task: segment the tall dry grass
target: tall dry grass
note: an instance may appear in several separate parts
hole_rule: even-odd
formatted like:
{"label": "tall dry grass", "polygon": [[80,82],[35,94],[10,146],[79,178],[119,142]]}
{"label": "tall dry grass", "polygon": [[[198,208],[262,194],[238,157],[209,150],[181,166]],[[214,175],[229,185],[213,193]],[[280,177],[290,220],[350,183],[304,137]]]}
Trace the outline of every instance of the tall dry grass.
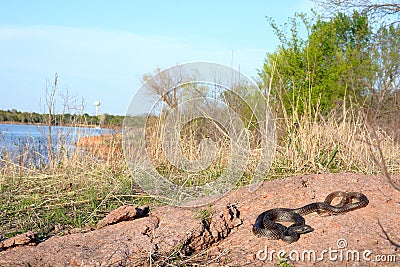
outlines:
{"label": "tall dry grass", "polygon": [[205,142],[212,141],[215,145],[215,157],[209,166],[201,171],[186,171],[173,163],[169,157],[165,152],[165,146],[170,144],[169,140],[165,140],[163,134],[163,130],[166,122],[164,118],[159,118],[151,117],[146,124],[146,147],[147,154],[156,170],[166,178],[175,184],[179,185],[190,186],[201,185],[216,180],[227,167],[231,151],[231,145],[229,139],[220,127],[210,120],[203,120],[193,121],[184,126],[179,135],[179,144],[181,156],[190,161],[200,161],[209,155],[211,151],[204,146]]}
{"label": "tall dry grass", "polygon": [[[332,111],[327,115],[323,115],[317,111],[313,115],[306,113],[300,116],[290,116],[285,113],[279,117],[276,113],[275,123],[278,134],[278,138],[275,157],[271,167],[268,179],[279,178],[294,175],[317,173],[348,172],[367,174],[379,174],[382,170],[374,161],[370,149],[370,144],[374,145],[378,142],[372,137],[365,120],[365,110],[360,106],[350,105]],[[150,134],[146,136],[147,150],[153,164],[159,172],[168,177],[174,182],[183,183],[188,179],[193,179],[201,184],[214,180],[225,170],[229,160],[231,147],[229,138],[219,127],[214,127],[212,122],[190,125],[181,132],[180,147],[184,156],[190,160],[199,160],[200,141],[210,138],[216,143],[216,157],[212,164],[202,172],[189,174],[175,167],[166,156],[163,150],[162,137],[163,119],[152,118],[147,125],[147,132]],[[393,135],[384,128],[376,124],[375,128],[387,162],[388,168],[391,173],[398,173],[400,169],[400,144]],[[256,167],[259,157],[259,146],[251,146],[249,153],[249,162],[244,175],[250,178]]]}
{"label": "tall dry grass", "polygon": [[[37,231],[43,237],[54,234],[56,229],[66,229],[72,227],[93,226],[112,209],[125,204],[157,203],[153,197],[141,191],[135,183],[127,167],[123,154],[122,136],[119,132],[105,136],[83,138],[78,144],[78,148],[67,153],[61,149],[55,158],[56,164],[48,165],[45,160],[45,156],[31,144],[23,144],[15,157],[5,151],[0,157],[0,195],[2,200],[0,204],[0,238],[7,237],[29,230]],[[276,154],[267,179],[280,178],[293,175],[315,173],[348,172],[367,174],[379,174],[381,170],[371,156],[370,145],[374,148],[378,138],[390,173],[400,173],[400,144],[387,131],[384,127],[374,126],[377,134],[377,138],[371,135],[366,125],[362,110],[352,106],[345,106],[324,116],[317,112],[312,115],[305,113],[300,117],[274,114],[278,135]],[[162,142],[163,118],[150,117],[146,127],[147,133],[146,137],[147,153],[158,172],[176,184],[188,186],[201,185],[217,179],[224,171],[229,163],[232,148],[230,139],[218,124],[208,121],[195,121],[182,128],[179,139],[180,148],[186,158],[194,161],[206,155],[201,153],[205,141],[209,139],[214,140],[216,155],[209,167],[199,172],[186,172],[174,166],[165,154]],[[245,184],[249,181],[259,158],[259,145],[250,145],[249,161],[243,177],[238,185]],[[38,166],[31,163],[29,158],[33,155],[42,161]],[[251,139],[255,136],[250,133]]]}
{"label": "tall dry grass", "polygon": [[[317,173],[344,172],[352,172],[366,174],[377,174],[381,171],[372,158],[369,144],[377,141],[372,138],[366,124],[363,110],[353,108],[349,109],[345,109],[333,111],[327,116],[323,117],[318,115],[313,117],[306,115],[295,121],[288,118],[284,118],[276,123],[282,134],[277,146],[276,157],[271,170],[271,176],[276,177],[296,174]],[[380,127],[376,127],[376,131],[381,142],[382,148],[388,164],[389,170],[393,173],[398,173],[400,170],[400,145],[393,137]]]}

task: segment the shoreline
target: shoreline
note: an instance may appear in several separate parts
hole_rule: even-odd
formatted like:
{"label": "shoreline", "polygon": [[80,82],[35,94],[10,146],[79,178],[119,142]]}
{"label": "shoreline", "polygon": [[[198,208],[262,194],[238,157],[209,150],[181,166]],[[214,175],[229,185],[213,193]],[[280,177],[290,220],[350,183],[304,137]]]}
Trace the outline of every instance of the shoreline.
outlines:
{"label": "shoreline", "polygon": [[[97,125],[81,124],[61,124],[63,125],[58,124],[54,124],[50,126],[70,127],[90,128],[112,129],[122,129],[122,127],[118,126],[108,126],[110,127]],[[2,121],[1,120],[0,125],[7,125],[5,124],[12,125],[17,125],[36,126],[49,126],[45,123],[34,123],[18,122]]]}

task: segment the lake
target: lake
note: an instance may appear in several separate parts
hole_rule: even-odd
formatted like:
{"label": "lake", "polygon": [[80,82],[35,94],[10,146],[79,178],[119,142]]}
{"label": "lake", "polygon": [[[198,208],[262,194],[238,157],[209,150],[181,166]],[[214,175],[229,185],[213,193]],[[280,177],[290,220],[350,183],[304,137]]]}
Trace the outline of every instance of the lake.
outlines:
{"label": "lake", "polygon": [[[48,135],[48,126],[39,125],[19,124],[0,124],[0,132],[1,138],[0,142],[5,141],[9,142],[14,139],[23,138],[41,138]],[[79,127],[57,126],[51,126],[52,133],[57,134],[61,133],[71,135],[71,137],[75,137],[93,135],[99,135],[108,131],[108,129],[98,128]]]}
{"label": "lake", "polygon": [[[48,126],[38,125],[12,124],[0,124],[0,159],[7,155],[7,157],[18,161],[22,157],[24,157],[24,162],[31,163],[36,165],[47,161],[48,149],[49,131]],[[61,126],[51,126],[51,134],[54,151],[61,146],[68,153],[75,149],[75,144],[78,139],[85,136],[94,136],[106,133],[111,133],[113,130],[98,128],[75,127]]]}

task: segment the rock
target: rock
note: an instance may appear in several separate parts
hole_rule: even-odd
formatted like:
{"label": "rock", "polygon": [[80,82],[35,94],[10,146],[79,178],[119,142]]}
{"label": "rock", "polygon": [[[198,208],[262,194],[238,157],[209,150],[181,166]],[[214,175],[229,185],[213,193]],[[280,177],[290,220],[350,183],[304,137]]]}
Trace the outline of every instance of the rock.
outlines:
{"label": "rock", "polygon": [[228,206],[219,214],[218,214],[212,218],[209,228],[209,231],[214,240],[214,242],[221,240],[226,237],[227,237],[230,232],[230,230],[242,224],[242,220],[239,217],[240,213],[236,206],[232,205],[233,206]]}
{"label": "rock", "polygon": [[108,225],[114,224],[118,222],[130,220],[139,218],[145,216],[149,211],[149,207],[147,206],[140,208],[136,206],[127,205],[118,208],[113,211],[109,214],[103,219],[98,222],[96,227],[99,229]]}
{"label": "rock", "polygon": [[219,211],[215,211],[214,215],[209,218],[209,222],[206,222],[197,216],[195,210],[185,208],[173,207],[164,207],[153,212],[152,216],[158,217],[159,223],[152,233],[153,241],[157,250],[157,256],[165,255],[179,248],[179,252],[185,255],[189,255],[197,251],[204,249],[226,237],[230,233],[232,229],[240,225],[241,221],[239,217],[239,213],[235,206],[225,206]]}
{"label": "rock", "polygon": [[[125,220],[142,216],[149,207],[140,208],[129,206],[123,206],[110,213],[98,226],[96,230],[84,233],[71,234],[64,236],[54,236],[41,243],[36,248],[25,247],[21,250],[8,250],[0,255],[0,266],[11,266],[16,260],[23,265],[30,265],[39,266],[51,262],[51,266],[62,266],[66,265],[79,266],[107,266],[116,263],[124,266],[146,264],[153,260],[162,261],[175,252],[181,255],[190,255],[205,248],[229,235],[232,229],[240,225],[239,212],[235,206],[224,207],[211,217],[209,225],[196,216],[196,211],[192,209],[173,207],[157,207],[149,216],[127,221]],[[125,221],[117,223],[120,219]]]}
{"label": "rock", "polygon": [[[32,233],[2,241],[3,251],[0,251],[0,266],[53,266],[174,266],[178,265],[243,266],[275,266],[279,263],[278,251],[287,252],[288,262],[296,266],[335,266],[339,265],[364,266],[379,266],[382,262],[375,261],[375,255],[386,255],[386,259],[393,259],[396,261],[386,261],[383,266],[399,266],[400,229],[398,223],[400,204],[399,192],[393,189],[383,177],[351,174],[330,174],[328,175],[309,175],[265,182],[256,192],[250,192],[245,188],[233,191],[206,208],[154,207],[148,215],[143,217],[136,207],[124,206],[109,214],[96,230],[62,236],[55,236],[35,246],[29,246],[33,238]],[[289,244],[279,240],[270,240],[255,237],[251,231],[252,225],[259,214],[268,209],[279,207],[300,207],[311,202],[322,201],[333,191],[357,191],[365,194],[370,202],[367,207],[336,216],[321,217],[316,214],[304,216],[307,224],[315,228],[314,232],[302,235],[299,241]],[[344,258],[357,252],[360,256],[360,260]],[[323,254],[324,250],[337,250],[336,254]],[[364,252],[372,251],[368,259],[363,258]],[[315,252],[315,259],[310,253]],[[305,180],[308,186],[303,186]]]}
{"label": "rock", "polygon": [[25,233],[17,235],[11,238],[4,240],[0,242],[0,250],[2,249],[6,249],[17,246],[31,244],[35,244],[36,238],[35,234],[32,232],[30,231]]}

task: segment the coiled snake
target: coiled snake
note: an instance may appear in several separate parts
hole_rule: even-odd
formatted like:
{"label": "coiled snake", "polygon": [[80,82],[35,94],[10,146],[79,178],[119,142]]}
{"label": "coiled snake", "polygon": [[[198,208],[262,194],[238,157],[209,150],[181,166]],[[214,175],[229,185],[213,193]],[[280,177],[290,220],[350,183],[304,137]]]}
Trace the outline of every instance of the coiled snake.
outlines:
{"label": "coiled snake", "polygon": [[[329,194],[325,199],[324,202],[315,202],[296,209],[282,208],[275,208],[264,212],[259,215],[256,220],[252,230],[253,234],[259,237],[265,237],[269,239],[281,239],[287,243],[291,243],[297,241],[301,234],[312,232],[314,229],[310,226],[305,224],[305,220],[302,216],[315,212],[322,214],[335,215],[347,212],[367,206],[369,201],[365,195],[357,192],[344,192],[338,191]],[[332,200],[338,197],[343,197],[338,205],[331,205]],[[276,222],[295,222],[288,227]],[[352,201],[356,199],[356,203]]]}

